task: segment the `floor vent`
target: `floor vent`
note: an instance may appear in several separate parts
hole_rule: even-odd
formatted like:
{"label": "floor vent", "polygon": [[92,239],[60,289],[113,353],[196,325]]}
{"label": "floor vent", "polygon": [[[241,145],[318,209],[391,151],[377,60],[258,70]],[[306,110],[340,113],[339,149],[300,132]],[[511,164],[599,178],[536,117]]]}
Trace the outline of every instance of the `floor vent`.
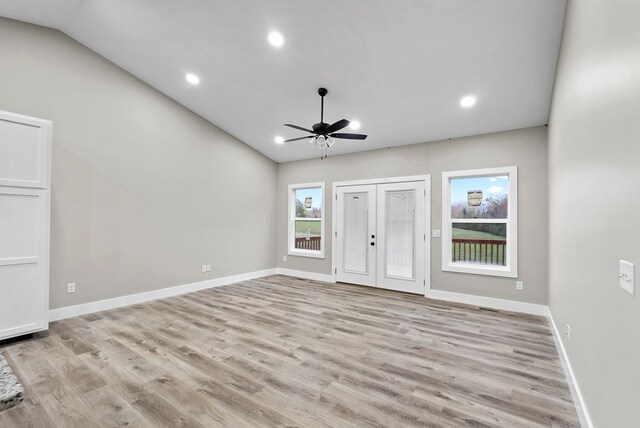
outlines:
{"label": "floor vent", "polygon": [[479,307],[480,310],[484,311],[495,312],[499,312],[499,310],[490,308],[483,307]]}

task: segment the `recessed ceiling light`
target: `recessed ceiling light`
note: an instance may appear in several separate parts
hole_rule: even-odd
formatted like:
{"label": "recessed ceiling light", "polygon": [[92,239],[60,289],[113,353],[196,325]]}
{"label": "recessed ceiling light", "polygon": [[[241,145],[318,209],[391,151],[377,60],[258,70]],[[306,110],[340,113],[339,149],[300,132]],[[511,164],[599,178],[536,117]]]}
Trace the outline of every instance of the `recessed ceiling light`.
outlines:
{"label": "recessed ceiling light", "polygon": [[460,104],[463,107],[467,108],[471,107],[476,104],[477,99],[476,98],[475,96],[466,96],[461,99]]}
{"label": "recessed ceiling light", "polygon": [[360,129],[361,125],[361,123],[359,121],[355,120],[350,122],[349,127],[354,130],[356,130]]}
{"label": "recessed ceiling light", "polygon": [[280,144],[284,143],[284,138],[280,136],[276,136],[274,139],[274,141],[278,144]]}
{"label": "recessed ceiling light", "polygon": [[185,77],[188,83],[195,85],[199,84],[200,80],[198,76],[194,74],[190,73],[187,73]]}
{"label": "recessed ceiling light", "polygon": [[284,43],[284,38],[281,33],[277,32],[278,31],[274,31],[269,33],[268,38],[270,44],[275,47],[281,47]]}

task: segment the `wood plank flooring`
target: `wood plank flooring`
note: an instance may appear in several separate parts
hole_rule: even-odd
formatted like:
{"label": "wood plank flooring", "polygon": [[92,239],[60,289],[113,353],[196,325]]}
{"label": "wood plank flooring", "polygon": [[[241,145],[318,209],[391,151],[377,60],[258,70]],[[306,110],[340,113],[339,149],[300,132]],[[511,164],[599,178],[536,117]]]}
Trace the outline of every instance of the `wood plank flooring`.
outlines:
{"label": "wood plank flooring", "polygon": [[547,321],[542,317],[484,311],[472,307],[428,300],[423,297],[343,284],[327,284],[281,276],[270,277],[52,323],[48,333],[37,334],[34,339],[6,345],[0,348],[25,387],[25,403],[0,414],[1,427],[260,427],[392,427],[409,426],[448,427],[574,427],[580,426]]}

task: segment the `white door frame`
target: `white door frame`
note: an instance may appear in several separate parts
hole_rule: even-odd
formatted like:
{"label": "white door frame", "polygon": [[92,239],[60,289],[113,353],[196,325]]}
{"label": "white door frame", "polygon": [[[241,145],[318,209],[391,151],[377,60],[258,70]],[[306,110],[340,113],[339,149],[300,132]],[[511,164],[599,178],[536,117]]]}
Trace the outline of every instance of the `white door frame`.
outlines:
{"label": "white door frame", "polygon": [[337,187],[352,186],[375,184],[383,184],[409,182],[424,181],[425,185],[425,230],[424,248],[425,260],[425,274],[423,279],[425,287],[423,292],[426,298],[431,290],[430,283],[431,265],[430,261],[431,251],[431,209],[430,205],[431,197],[431,174],[420,175],[359,180],[332,182],[332,232],[331,236],[332,240],[332,265],[331,274],[333,282],[336,282],[337,264]]}

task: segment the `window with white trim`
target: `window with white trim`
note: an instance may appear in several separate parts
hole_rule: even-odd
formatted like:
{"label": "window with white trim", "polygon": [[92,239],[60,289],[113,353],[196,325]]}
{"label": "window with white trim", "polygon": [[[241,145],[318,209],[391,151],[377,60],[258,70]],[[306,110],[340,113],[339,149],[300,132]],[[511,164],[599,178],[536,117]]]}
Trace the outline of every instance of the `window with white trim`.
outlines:
{"label": "window with white trim", "polygon": [[517,278],[517,166],[485,169],[447,172],[442,173],[442,215],[443,219],[442,230],[442,270],[447,271]]}
{"label": "window with white trim", "polygon": [[324,258],[324,194],[325,182],[310,183],[289,185],[288,212],[288,255]]}

